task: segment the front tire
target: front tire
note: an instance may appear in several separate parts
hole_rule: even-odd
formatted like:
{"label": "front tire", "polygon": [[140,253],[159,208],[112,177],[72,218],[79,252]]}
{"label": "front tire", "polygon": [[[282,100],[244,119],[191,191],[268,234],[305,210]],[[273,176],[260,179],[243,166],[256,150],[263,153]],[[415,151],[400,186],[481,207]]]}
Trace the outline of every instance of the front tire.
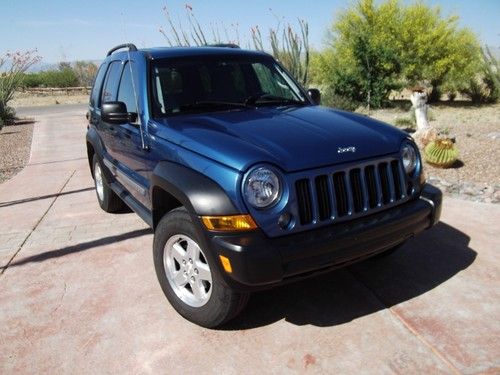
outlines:
{"label": "front tire", "polygon": [[125,208],[125,204],[121,199],[109,186],[104,175],[103,168],[100,161],[98,157],[94,153],[93,160],[93,174],[97,198],[98,202],[100,206],[105,212],[112,213],[120,211]]}
{"label": "front tire", "polygon": [[155,231],[153,248],[154,264],[159,282],[165,295],[176,311],[188,320],[203,327],[212,328],[219,326],[236,316],[244,307],[248,300],[248,294],[238,293],[227,287],[223,282],[219,270],[207,250],[203,249],[190,216],[185,208],[177,208],[164,216],[158,224]]}

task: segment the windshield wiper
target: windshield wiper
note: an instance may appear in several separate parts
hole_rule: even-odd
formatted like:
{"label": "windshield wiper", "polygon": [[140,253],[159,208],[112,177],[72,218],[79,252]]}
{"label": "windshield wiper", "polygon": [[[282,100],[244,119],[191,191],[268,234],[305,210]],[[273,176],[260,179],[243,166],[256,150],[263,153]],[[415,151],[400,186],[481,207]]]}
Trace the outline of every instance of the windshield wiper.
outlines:
{"label": "windshield wiper", "polygon": [[245,103],[234,102],[220,101],[197,101],[197,102],[185,105],[186,106],[181,106],[181,108],[188,107],[188,108],[209,107],[222,107],[226,106],[229,107],[246,108],[250,108],[250,106]]}
{"label": "windshield wiper", "polygon": [[294,105],[303,105],[306,103],[299,100],[286,98],[270,94],[264,93],[261,93],[250,96],[243,102],[247,105],[256,105],[257,103],[262,104],[273,104]]}

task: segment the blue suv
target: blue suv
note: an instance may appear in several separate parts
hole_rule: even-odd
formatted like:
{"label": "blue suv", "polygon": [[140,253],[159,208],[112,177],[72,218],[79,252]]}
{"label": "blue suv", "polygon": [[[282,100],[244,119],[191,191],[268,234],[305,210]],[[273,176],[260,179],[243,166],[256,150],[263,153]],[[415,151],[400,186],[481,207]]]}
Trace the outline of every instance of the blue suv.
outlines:
{"label": "blue suv", "polygon": [[86,138],[89,161],[99,204],[104,211],[113,212],[129,207],[154,229],[153,257],[159,283],[172,306],[186,319],[206,327],[216,327],[234,317],[244,308],[250,292],[271,287],[341,267],[396,248],[409,238],[434,225],[439,220],[442,196],[440,191],[425,182],[418,148],[407,134],[391,126],[360,115],[319,106],[320,94],[315,88],[306,92],[279,63],[266,53],[242,50],[233,45],[180,48],[137,49],[132,43],[112,48],[99,70],[91,94],[88,114],[89,124]]}

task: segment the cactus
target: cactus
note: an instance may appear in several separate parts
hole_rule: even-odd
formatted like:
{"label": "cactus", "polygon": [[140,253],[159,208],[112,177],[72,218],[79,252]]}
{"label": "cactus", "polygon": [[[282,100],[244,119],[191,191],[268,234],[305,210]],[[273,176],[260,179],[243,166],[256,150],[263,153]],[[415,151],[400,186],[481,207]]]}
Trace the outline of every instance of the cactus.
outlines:
{"label": "cactus", "polygon": [[458,151],[454,142],[450,139],[445,138],[443,139],[437,139],[429,143],[425,148],[424,152],[425,160],[430,164],[434,166],[442,168],[446,168],[450,167],[454,164],[458,157]]}

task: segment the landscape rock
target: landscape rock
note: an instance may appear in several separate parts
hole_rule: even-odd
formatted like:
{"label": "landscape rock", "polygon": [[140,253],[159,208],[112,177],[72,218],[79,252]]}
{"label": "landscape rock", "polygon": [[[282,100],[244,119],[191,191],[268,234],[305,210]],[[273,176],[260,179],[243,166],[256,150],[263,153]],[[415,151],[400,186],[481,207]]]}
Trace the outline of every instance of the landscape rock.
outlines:
{"label": "landscape rock", "polygon": [[500,139],[500,132],[490,132],[492,133],[488,133],[487,136],[488,138],[497,140]]}

